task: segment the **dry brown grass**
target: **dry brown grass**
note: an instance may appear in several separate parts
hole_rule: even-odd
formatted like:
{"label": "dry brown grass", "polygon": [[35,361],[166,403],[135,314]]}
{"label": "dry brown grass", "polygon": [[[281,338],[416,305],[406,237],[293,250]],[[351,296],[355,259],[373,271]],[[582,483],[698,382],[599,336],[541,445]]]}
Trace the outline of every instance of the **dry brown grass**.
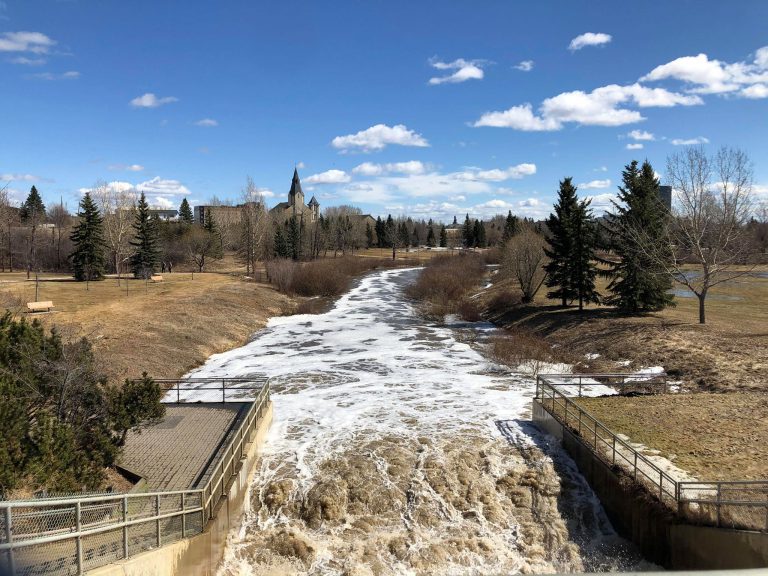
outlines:
{"label": "dry brown grass", "polygon": [[[671,375],[682,380],[688,388],[713,391],[743,389],[768,391],[768,278],[759,276],[768,272],[764,267],[755,274],[721,286],[712,291],[707,303],[708,325],[699,325],[696,299],[677,298],[677,307],[639,317],[618,317],[611,308],[591,306],[583,313],[570,309],[562,309],[544,298],[543,289],[535,305],[525,306],[514,305],[513,294],[519,293],[509,280],[494,281],[494,286],[483,294],[482,301],[491,319],[502,326],[532,331],[546,338],[549,342],[580,357],[580,363],[575,369],[583,371],[625,371],[647,366],[663,366]],[[587,353],[601,355],[597,359],[589,360],[584,357]],[[631,361],[628,366],[616,364],[624,361]],[[513,304],[507,307],[503,305],[508,299]]]}
{"label": "dry brown grass", "polygon": [[709,393],[628,397],[578,398],[578,403],[614,432],[625,434],[633,441],[659,451],[665,457],[703,481],[714,480],[755,480],[768,478],[768,395],[753,392],[743,393],[713,394]]}
{"label": "dry brown grass", "polygon": [[[242,344],[271,317],[293,309],[293,303],[270,286],[244,281],[230,275],[207,273],[201,274],[175,273],[165,274],[163,283],[148,283],[138,280],[122,280],[119,288],[115,279],[91,283],[87,292],[85,284],[67,280],[56,281],[49,274],[40,284],[40,299],[54,301],[55,309],[52,313],[34,315],[48,325],[55,325],[71,336],[85,335],[90,338],[107,374],[115,380],[138,376],[144,370],[154,377],[177,377],[203,362],[209,356]],[[35,289],[34,282],[23,281],[23,274],[0,274],[0,291],[6,300],[13,298],[25,302],[34,300]]]}

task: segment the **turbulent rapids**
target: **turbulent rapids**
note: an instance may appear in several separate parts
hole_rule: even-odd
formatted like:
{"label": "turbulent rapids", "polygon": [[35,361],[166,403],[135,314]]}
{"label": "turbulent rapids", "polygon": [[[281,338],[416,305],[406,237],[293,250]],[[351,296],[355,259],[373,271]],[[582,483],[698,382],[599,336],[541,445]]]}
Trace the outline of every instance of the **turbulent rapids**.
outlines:
{"label": "turbulent rapids", "polygon": [[643,562],[630,546],[614,534],[596,499],[571,461],[527,423],[533,387],[532,379],[502,370],[481,355],[483,337],[493,328],[482,324],[450,327],[426,325],[402,294],[402,288],[419,273],[415,270],[393,270],[367,276],[326,314],[277,317],[245,347],[212,357],[194,376],[235,376],[270,375],[275,418],[251,489],[250,505],[242,531],[232,535],[221,574],[469,574],[639,569]]}

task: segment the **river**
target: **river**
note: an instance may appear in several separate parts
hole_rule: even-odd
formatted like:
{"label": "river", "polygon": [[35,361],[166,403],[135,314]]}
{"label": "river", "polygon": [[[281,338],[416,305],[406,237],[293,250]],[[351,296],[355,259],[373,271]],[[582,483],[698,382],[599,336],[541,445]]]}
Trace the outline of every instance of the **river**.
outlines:
{"label": "river", "polygon": [[388,270],[365,276],[325,314],[276,317],[245,346],[213,357],[189,376],[242,376],[265,375],[272,377],[273,421],[251,489],[244,528],[231,536],[220,575],[307,574],[315,575],[528,573],[641,569],[646,566],[633,547],[614,533],[597,500],[571,460],[546,436],[529,423],[533,380],[495,365],[482,355],[483,342],[494,329],[485,323],[449,326],[427,324],[402,294],[403,287],[414,279],[419,270]]}

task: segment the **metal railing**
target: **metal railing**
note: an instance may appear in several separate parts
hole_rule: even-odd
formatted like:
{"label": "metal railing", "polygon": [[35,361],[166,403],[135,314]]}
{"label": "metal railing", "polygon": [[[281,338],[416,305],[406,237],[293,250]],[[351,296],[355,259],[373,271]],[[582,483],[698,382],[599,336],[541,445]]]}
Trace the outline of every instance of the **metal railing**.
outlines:
{"label": "metal railing", "polygon": [[[225,390],[224,401],[250,402],[249,406],[239,425],[231,433],[204,485],[184,490],[124,493],[8,501],[0,501],[0,574],[15,574],[29,576],[34,574],[59,575],[82,574],[86,571],[202,532],[226,491],[230,481],[239,471],[241,462],[269,403],[269,384],[267,380],[260,381],[240,379],[217,380],[209,388],[210,379],[188,379],[181,381],[160,381],[161,385],[173,384],[169,389],[186,391],[197,390],[219,390],[231,386],[238,391],[233,401]],[[246,401],[241,395],[248,389],[252,396]]]}
{"label": "metal railing", "polygon": [[[644,486],[663,503],[677,511],[680,516],[692,522],[723,527],[768,531],[768,481],[700,482],[678,481],[572,400],[573,396],[582,396],[587,387],[602,386],[646,393],[663,393],[671,389],[664,374],[639,375],[635,374],[550,374],[537,376],[535,401],[575,436],[609,467],[619,467]],[[560,386],[575,394],[569,395],[559,391]]]}

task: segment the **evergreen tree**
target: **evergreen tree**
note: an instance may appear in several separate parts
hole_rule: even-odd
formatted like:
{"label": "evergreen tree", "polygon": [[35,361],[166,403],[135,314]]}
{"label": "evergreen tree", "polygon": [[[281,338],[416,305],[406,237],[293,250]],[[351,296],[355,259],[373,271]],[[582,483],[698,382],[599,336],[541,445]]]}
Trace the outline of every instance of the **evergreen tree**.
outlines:
{"label": "evergreen tree", "polygon": [[428,229],[426,243],[427,247],[436,247],[436,240],[434,232],[434,227],[432,219],[430,219],[428,225]]}
{"label": "evergreen tree", "polygon": [[291,257],[291,251],[286,240],[285,234],[283,232],[283,228],[280,224],[275,227],[274,240],[274,253],[277,258],[287,258]]}
{"label": "evergreen tree", "polygon": [[454,214],[453,222],[453,226],[456,226],[457,224],[457,218]]}
{"label": "evergreen tree", "polygon": [[547,220],[547,225],[549,232],[547,239],[549,247],[545,248],[545,252],[550,261],[544,268],[547,273],[546,286],[554,289],[547,293],[547,297],[561,300],[561,304],[565,307],[579,295],[572,283],[573,277],[573,257],[575,241],[574,237],[573,224],[574,215],[578,208],[576,189],[572,184],[572,178],[566,178],[559,183],[558,199],[553,211]]}
{"label": "evergreen tree", "polygon": [[475,243],[477,247],[482,248],[487,247],[487,242],[485,226],[483,220],[476,220]]}
{"label": "evergreen tree", "polygon": [[447,234],[446,229],[444,225],[441,225],[440,233],[439,238],[439,246],[442,247],[447,247]]}
{"label": "evergreen tree", "polygon": [[365,247],[369,248],[373,247],[374,243],[374,233],[372,228],[371,227],[369,222],[366,222],[366,242],[367,246]]}
{"label": "evergreen tree", "polygon": [[30,234],[28,239],[27,260],[27,278],[29,278],[30,271],[37,268],[37,251],[36,232],[38,227],[46,219],[46,211],[40,195],[35,186],[33,185],[30,190],[29,195],[20,207],[20,216],[23,224],[30,227]]}
{"label": "evergreen tree", "polygon": [[575,290],[578,301],[579,310],[583,310],[584,303],[600,304],[600,298],[595,286],[595,280],[598,272],[595,253],[597,245],[597,225],[589,205],[591,200],[583,200],[577,203],[577,208],[573,215],[571,226],[573,231],[573,245],[571,287]]}
{"label": "evergreen tree", "polygon": [[419,233],[418,228],[414,227],[413,229],[412,240],[412,245],[417,248],[421,245],[421,241]]}
{"label": "evergreen tree", "polygon": [[382,248],[386,247],[385,240],[385,227],[384,223],[381,218],[381,216],[378,216],[376,221],[375,228],[377,243],[378,247]]}
{"label": "evergreen tree", "polygon": [[467,213],[463,227],[462,234],[465,247],[470,248],[475,245],[475,235],[474,237],[475,228],[473,223],[470,219]]}
{"label": "evergreen tree", "polygon": [[194,224],[194,219],[193,212],[186,198],[183,198],[182,202],[179,209],[179,218],[181,223],[188,224]]}
{"label": "evergreen tree", "polygon": [[619,187],[619,202],[613,202],[615,213],[607,217],[606,229],[609,236],[609,247],[618,258],[616,262],[609,261],[605,275],[611,279],[607,289],[612,293],[606,301],[623,312],[633,314],[649,311],[655,311],[674,304],[672,295],[667,292],[672,286],[672,279],[663,270],[660,265],[647,257],[639,248],[637,242],[638,231],[642,231],[643,237],[656,245],[664,245],[663,233],[667,211],[660,200],[659,191],[659,182],[650,163],[646,160],[639,170],[637,161],[632,161],[622,172],[623,186]]}
{"label": "evergreen tree", "polygon": [[502,237],[502,241],[505,242],[517,234],[518,230],[518,221],[517,217],[512,214],[510,209],[506,218]]}
{"label": "evergreen tree", "polygon": [[398,226],[398,245],[407,249],[410,245],[410,235],[406,224],[403,220]]}
{"label": "evergreen tree", "polygon": [[131,268],[135,277],[146,279],[152,275],[159,260],[158,233],[154,222],[150,215],[148,203],[146,201],[145,195],[142,191],[137,207],[134,225],[135,237],[129,244],[135,249],[131,259]]}
{"label": "evergreen tree", "polygon": [[105,255],[105,242],[103,236],[103,220],[95,203],[87,191],[79,205],[79,210],[77,215],[79,222],[74,228],[70,237],[74,245],[74,249],[70,257],[76,281],[88,281],[102,279],[106,260]]}

